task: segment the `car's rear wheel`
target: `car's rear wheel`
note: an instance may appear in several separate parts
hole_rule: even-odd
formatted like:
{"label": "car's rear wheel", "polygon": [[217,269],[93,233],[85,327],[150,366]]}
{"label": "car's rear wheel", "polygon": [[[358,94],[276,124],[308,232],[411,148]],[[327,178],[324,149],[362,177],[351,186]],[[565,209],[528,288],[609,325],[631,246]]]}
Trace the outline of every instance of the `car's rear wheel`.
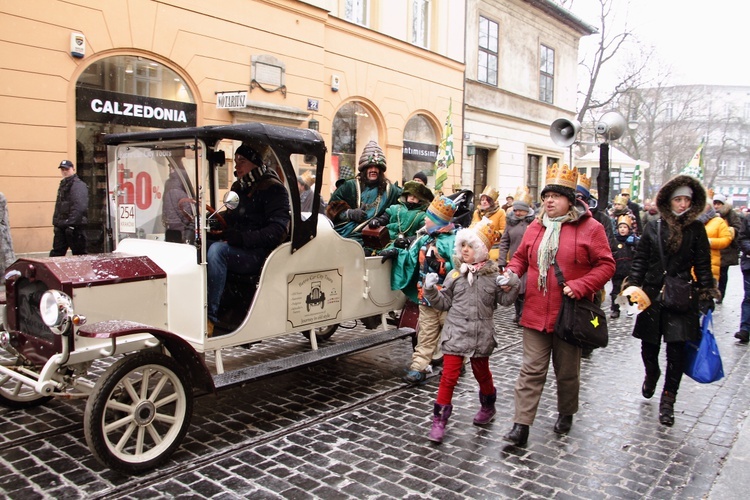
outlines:
{"label": "car's rear wheel", "polygon": [[[329,340],[336,331],[339,325],[338,324],[334,324],[316,330],[316,338],[318,342],[325,341]],[[308,339],[310,339],[310,330],[302,332],[304,336]]]}
{"label": "car's rear wheel", "polygon": [[[33,388],[18,381],[7,375],[0,375],[0,405],[13,409],[26,409],[42,405],[52,399],[50,396],[43,396],[36,392]],[[7,361],[3,361],[2,366],[17,366],[18,363]]]}
{"label": "car's rear wheel", "polygon": [[94,456],[103,464],[115,470],[130,474],[137,474],[154,468],[165,462],[179,445],[188,429],[192,413],[193,401],[192,387],[182,368],[171,358],[158,352],[144,352],[124,357],[109,367],[96,384],[88,400],[84,417],[84,428],[86,440]]}

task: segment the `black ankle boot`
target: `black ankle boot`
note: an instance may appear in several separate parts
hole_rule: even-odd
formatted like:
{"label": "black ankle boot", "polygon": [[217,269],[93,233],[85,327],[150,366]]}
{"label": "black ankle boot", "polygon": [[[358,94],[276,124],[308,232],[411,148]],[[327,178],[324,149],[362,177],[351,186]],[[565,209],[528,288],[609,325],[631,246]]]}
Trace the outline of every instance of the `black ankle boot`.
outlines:
{"label": "black ankle boot", "polygon": [[529,431],[529,426],[522,424],[514,423],[513,428],[506,435],[502,436],[505,441],[508,441],[517,446],[522,446],[526,444],[528,439]]}
{"label": "black ankle boot", "polygon": [[658,371],[654,375],[646,374],[642,387],[642,394],[644,398],[649,399],[654,395],[658,381],[662,372]]}
{"label": "black ankle boot", "polygon": [[573,418],[573,415],[569,415],[559,414],[559,415],[554,427],[554,432],[558,434],[567,434],[571,430]]}
{"label": "black ankle boot", "polygon": [[659,420],[662,425],[671,426],[674,424],[674,404],[676,400],[675,394],[664,391],[661,396],[659,407]]}

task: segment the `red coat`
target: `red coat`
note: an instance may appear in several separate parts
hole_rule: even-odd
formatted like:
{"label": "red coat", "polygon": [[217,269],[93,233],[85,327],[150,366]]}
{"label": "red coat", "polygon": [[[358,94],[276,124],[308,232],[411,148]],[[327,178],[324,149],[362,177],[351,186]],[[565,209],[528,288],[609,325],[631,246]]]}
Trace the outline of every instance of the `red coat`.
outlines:
{"label": "red coat", "polygon": [[[595,292],[601,290],[614,274],[615,264],[603,226],[591,216],[590,211],[586,210],[577,221],[562,224],[556,260],[564,275],[566,284],[571,288],[577,298],[587,297],[591,300]],[[544,235],[545,229],[538,217],[528,227],[518,248],[507,267],[519,276],[528,273],[524,305],[520,325],[538,331],[552,332],[562,301],[562,290],[557,282],[554,271],[554,266],[550,266],[547,275],[547,291],[545,295],[538,285],[538,249]]]}

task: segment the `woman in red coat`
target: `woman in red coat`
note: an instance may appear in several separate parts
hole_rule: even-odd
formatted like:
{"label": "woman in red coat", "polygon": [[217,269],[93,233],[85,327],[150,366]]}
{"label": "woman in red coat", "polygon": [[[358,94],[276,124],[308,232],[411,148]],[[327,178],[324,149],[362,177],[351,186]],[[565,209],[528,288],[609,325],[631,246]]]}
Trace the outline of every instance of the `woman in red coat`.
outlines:
{"label": "woman in red coat", "polygon": [[[615,264],[603,226],[593,218],[586,205],[576,201],[575,193],[578,170],[554,164],[547,169],[546,185],[542,191],[542,203],[539,215],[527,228],[522,241],[506,269],[520,276],[527,274],[527,285],[524,309],[519,323],[523,328],[523,362],[515,387],[515,407],[514,426],[504,439],[518,446],[527,443],[529,427],[533,424],[546,379],[551,355],[557,383],[558,417],[554,429],[557,434],[566,434],[571,428],[573,414],[578,411],[581,349],[565,342],[553,332],[564,294],[575,299],[586,297],[592,299],[595,292],[603,288],[614,274]],[[560,288],[555,276],[553,262],[558,264],[565,278],[564,286]]]}

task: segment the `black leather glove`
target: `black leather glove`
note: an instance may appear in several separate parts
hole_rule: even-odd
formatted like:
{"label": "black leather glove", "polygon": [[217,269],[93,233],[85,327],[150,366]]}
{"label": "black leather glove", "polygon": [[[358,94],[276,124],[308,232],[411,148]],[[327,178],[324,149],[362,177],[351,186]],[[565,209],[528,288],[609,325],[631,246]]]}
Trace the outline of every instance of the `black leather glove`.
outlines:
{"label": "black leather glove", "polygon": [[699,301],[699,310],[701,314],[706,314],[709,310],[713,311],[715,308],[714,300],[711,298],[707,299],[704,299]]}
{"label": "black leather glove", "polygon": [[355,209],[350,209],[346,210],[346,217],[351,221],[356,222],[360,222],[364,221],[367,217],[366,212],[361,209],[357,208]]}
{"label": "black leather glove", "polygon": [[224,238],[229,245],[235,247],[243,247],[243,241],[241,233],[238,230],[231,229],[224,232]]}
{"label": "black leather glove", "polygon": [[410,244],[410,240],[406,237],[400,236],[395,239],[393,243],[393,246],[397,248],[406,249],[408,248]]}
{"label": "black leather glove", "polygon": [[381,263],[385,263],[387,260],[394,259],[398,256],[399,250],[396,248],[391,248],[383,250],[377,255],[382,256]]}

